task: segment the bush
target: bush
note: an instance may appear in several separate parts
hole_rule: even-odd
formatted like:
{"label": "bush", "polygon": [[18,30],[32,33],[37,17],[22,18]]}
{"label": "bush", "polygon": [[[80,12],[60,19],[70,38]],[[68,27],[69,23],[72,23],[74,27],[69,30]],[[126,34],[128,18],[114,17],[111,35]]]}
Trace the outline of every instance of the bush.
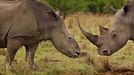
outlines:
{"label": "bush", "polygon": [[85,6],[87,6],[83,0],[45,0],[45,1],[57,10],[58,10],[65,14],[65,15],[68,14],[80,11],[86,11],[84,10],[88,7]]}
{"label": "bush", "polygon": [[65,14],[68,14],[80,11],[85,12],[101,13],[111,13],[112,9],[111,11],[110,6],[115,7],[113,8],[119,9],[125,4],[127,0],[43,0],[45,1],[56,9],[60,11]]}
{"label": "bush", "polygon": [[85,0],[87,3],[87,7],[88,5],[87,11],[90,11],[94,13],[109,13],[113,10],[110,9],[111,6],[117,9],[120,9],[126,2],[126,0]]}

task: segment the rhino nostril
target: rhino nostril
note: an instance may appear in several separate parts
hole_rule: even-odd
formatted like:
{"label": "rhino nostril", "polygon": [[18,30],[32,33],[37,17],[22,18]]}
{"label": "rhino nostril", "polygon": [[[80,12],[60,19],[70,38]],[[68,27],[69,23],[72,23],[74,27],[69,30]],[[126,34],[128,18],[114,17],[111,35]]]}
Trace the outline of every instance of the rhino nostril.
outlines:
{"label": "rhino nostril", "polygon": [[108,54],[108,50],[104,50],[103,49],[102,54]]}
{"label": "rhino nostril", "polygon": [[78,55],[81,53],[78,51],[75,53]]}

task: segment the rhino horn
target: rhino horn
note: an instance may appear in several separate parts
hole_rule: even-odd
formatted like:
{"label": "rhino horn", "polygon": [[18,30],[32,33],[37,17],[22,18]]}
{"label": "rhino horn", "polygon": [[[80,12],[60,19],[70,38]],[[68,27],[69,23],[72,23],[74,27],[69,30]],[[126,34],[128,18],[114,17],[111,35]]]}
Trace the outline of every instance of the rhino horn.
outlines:
{"label": "rhino horn", "polygon": [[98,35],[91,34],[90,32],[86,32],[81,26],[79,22],[79,19],[78,21],[78,25],[81,31],[90,42],[96,46],[97,46],[98,36]]}

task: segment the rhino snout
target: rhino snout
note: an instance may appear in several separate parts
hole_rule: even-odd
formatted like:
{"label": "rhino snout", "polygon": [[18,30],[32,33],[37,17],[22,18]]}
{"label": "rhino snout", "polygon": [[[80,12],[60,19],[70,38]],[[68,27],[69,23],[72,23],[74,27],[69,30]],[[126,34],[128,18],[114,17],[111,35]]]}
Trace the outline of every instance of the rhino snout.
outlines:
{"label": "rhino snout", "polygon": [[80,51],[76,51],[76,54],[79,55],[80,53]]}
{"label": "rhino snout", "polygon": [[81,51],[76,51],[75,53],[74,51],[72,58],[75,58],[79,56],[80,52]]}
{"label": "rhino snout", "polygon": [[79,56],[80,52],[81,51],[77,51],[75,52],[76,56]]}

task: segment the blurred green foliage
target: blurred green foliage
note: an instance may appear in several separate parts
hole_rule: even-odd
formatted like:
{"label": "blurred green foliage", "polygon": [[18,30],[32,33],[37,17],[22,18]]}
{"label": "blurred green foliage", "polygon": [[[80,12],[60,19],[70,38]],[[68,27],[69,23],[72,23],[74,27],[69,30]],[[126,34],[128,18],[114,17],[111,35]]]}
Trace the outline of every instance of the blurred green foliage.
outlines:
{"label": "blurred green foliage", "polygon": [[68,14],[80,11],[85,12],[100,13],[111,13],[112,11],[110,8],[110,6],[115,7],[113,8],[120,9],[124,4],[125,6],[125,4],[127,0],[42,0],[44,1],[51,5],[53,7],[57,10],[58,10],[65,14]]}
{"label": "blurred green foliage", "polygon": [[116,9],[120,9],[124,4],[125,6],[125,4],[127,0],[85,0],[87,3],[87,7],[88,5],[87,11],[89,11],[95,13],[110,13],[113,11],[109,8],[112,7]]}
{"label": "blurred green foliage", "polygon": [[45,1],[49,4],[54,8],[57,10],[58,10],[65,14],[65,15],[68,14],[80,11],[85,11],[87,7],[87,6],[83,0],[43,0]]}

